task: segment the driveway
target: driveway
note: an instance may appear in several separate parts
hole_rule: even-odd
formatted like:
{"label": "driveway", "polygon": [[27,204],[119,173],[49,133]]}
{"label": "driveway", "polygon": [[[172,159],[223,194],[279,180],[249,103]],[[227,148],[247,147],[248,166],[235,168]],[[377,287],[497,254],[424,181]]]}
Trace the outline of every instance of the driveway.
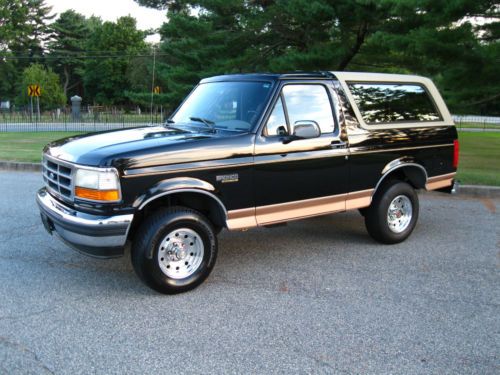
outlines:
{"label": "driveway", "polygon": [[326,374],[495,374],[499,373],[500,333],[500,200],[472,199],[435,194],[421,195],[421,214],[416,230],[405,243],[390,246],[377,244],[366,233],[362,218],[356,211],[291,223],[285,227],[238,232],[221,232],[218,263],[208,281],[192,292],[174,296],[160,295],[141,284],[131,268],[129,256],[113,260],[96,260],[76,253],[45,232],[40,222],[33,195],[42,183],[38,173],[0,172],[0,374],[115,374],[134,373],[163,374],[236,374],[303,373]]}

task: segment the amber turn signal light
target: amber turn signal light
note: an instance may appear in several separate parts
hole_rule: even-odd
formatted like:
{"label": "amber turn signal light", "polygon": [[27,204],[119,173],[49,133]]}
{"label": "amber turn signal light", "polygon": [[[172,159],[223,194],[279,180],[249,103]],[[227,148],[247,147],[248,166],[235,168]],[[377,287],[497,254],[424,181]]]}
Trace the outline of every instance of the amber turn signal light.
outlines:
{"label": "amber turn signal light", "polygon": [[119,200],[119,190],[98,190],[80,187],[76,186],[75,189],[75,196],[80,198],[97,201],[115,201]]}

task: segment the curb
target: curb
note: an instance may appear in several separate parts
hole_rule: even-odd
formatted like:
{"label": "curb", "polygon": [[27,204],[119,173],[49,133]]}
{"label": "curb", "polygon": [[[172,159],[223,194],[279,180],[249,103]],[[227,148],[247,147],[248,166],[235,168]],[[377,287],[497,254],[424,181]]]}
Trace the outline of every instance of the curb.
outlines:
{"label": "curb", "polygon": [[471,185],[459,185],[458,191],[458,195],[465,195],[473,197],[488,198],[500,198],[500,187],[493,186]]}
{"label": "curb", "polygon": [[[457,196],[466,196],[484,198],[500,198],[500,187],[493,186],[471,185],[459,185]],[[0,170],[9,171],[18,171],[37,172],[41,171],[41,163],[14,162],[12,161],[0,161]]]}
{"label": "curb", "polygon": [[1,161],[0,159],[0,170],[15,171],[33,171],[31,172],[41,171],[42,168],[41,163],[16,162],[12,161]]}

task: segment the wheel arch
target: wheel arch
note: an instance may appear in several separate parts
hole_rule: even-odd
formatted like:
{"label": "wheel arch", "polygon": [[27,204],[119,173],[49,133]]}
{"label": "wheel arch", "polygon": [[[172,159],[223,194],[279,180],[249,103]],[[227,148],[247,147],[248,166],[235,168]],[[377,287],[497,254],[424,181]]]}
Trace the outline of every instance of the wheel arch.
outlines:
{"label": "wheel arch", "polygon": [[227,210],[223,202],[215,194],[215,188],[209,183],[202,180],[191,178],[174,178],[161,181],[156,184],[143,195],[137,198],[134,204],[136,211],[131,231],[133,236],[134,228],[138,227],[145,217],[160,207],[177,206],[182,206],[190,208],[200,212],[206,216],[212,223],[216,227],[222,228],[226,226],[227,216]]}
{"label": "wheel arch", "polygon": [[419,189],[425,188],[428,177],[426,169],[420,164],[414,161],[407,161],[404,159],[396,159],[386,165],[382,171],[382,175],[378,181],[372,194],[372,198],[376,194],[383,182],[387,181],[391,178],[396,178],[404,181],[408,181],[414,188]]}

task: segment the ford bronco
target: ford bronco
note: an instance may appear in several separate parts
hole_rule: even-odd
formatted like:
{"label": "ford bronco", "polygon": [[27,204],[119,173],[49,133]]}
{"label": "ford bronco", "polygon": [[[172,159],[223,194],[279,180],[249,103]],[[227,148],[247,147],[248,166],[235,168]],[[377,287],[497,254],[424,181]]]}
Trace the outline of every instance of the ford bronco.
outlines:
{"label": "ford bronco", "polygon": [[262,226],[267,227],[293,220],[357,209],[363,214],[368,233],[377,241],[391,245],[405,240],[415,228],[420,211],[416,189],[454,191],[459,149],[456,129],[445,104],[433,83],[428,79],[419,76],[345,72],[316,72],[318,73],[226,75],[203,79],[162,126],[136,128],[76,136],[56,141],[46,146],[43,153],[43,177],[45,185],[36,195],[45,228],[79,251],[97,257],[123,256],[126,243],[131,242],[131,261],[137,274],[148,286],[162,293],[176,293],[190,290],[205,280],[213,268],[217,257],[217,235],[222,229],[239,230]]}

